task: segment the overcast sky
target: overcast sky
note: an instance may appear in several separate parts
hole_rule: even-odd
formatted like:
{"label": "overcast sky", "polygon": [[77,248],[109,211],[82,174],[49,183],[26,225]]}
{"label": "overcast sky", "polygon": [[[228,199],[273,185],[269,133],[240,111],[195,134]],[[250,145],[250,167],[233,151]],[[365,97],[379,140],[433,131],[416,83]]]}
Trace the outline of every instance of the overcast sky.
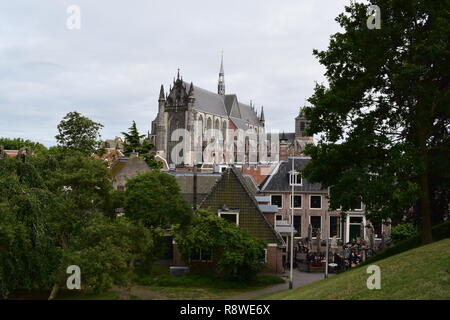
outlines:
{"label": "overcast sky", "polygon": [[[226,93],[236,93],[240,101],[247,103],[251,100],[259,107],[264,104],[267,128],[292,132],[298,109],[312,93],[315,82],[324,82],[324,69],[312,55],[313,48],[326,49],[330,35],[340,30],[335,18],[349,1],[342,0],[303,0],[281,1],[242,0],[166,1],[136,0],[131,1],[95,0],[16,0],[0,2],[0,136],[25,138],[41,142],[48,146],[55,144],[56,127],[65,114],[75,110],[104,125],[102,139],[113,138],[129,127],[135,119],[139,130],[146,133],[157,112],[157,102],[160,85],[164,84],[167,91],[179,67],[184,80],[211,91],[216,91],[221,51],[224,49]],[[68,5],[78,5],[81,10],[81,30],[71,30],[66,27]]]}

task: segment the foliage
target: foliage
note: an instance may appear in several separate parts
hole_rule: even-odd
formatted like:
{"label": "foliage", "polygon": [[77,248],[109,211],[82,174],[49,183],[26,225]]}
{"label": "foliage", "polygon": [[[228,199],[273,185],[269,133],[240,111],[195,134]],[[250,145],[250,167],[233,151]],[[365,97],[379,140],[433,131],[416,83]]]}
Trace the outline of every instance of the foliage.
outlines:
{"label": "foliage", "polygon": [[101,124],[93,121],[77,112],[69,112],[63,119],[58,126],[58,130],[59,134],[55,137],[58,143],[58,145],[65,149],[80,152],[87,155],[93,154],[101,144],[99,141],[100,137],[99,130],[104,126]]}
{"label": "foliage", "polygon": [[8,150],[19,150],[24,148],[27,149],[31,150],[32,152],[39,153],[44,152],[47,148],[43,145],[39,143],[30,141],[31,140],[25,140],[21,138],[4,138],[0,137],[0,151],[1,149]]}
{"label": "foliage", "polygon": [[154,236],[153,231],[138,224],[134,224],[126,218],[122,217],[115,219],[110,219],[104,216],[98,215],[93,217],[92,221],[81,233],[77,235],[73,241],[73,246],[66,254],[65,258],[68,265],[74,264],[80,266],[82,274],[82,279],[83,289],[96,292],[104,291],[110,288],[114,285],[125,286],[130,285],[134,275],[133,268],[134,262],[138,260],[144,260],[153,247]]}
{"label": "foliage", "polygon": [[46,156],[32,156],[26,155],[20,158],[0,158],[0,296],[6,297],[18,289],[39,290],[48,290],[64,283],[67,276],[66,269],[70,264],[79,264],[82,268],[82,288],[96,291],[105,289],[114,284],[121,285],[129,282],[134,260],[146,260],[152,253],[155,241],[160,235],[159,231],[146,228],[125,218],[115,219],[107,218],[103,215],[110,213],[112,188],[108,170],[104,162],[76,152],[66,152],[56,149]]}
{"label": "foliage", "polygon": [[450,150],[449,127],[450,119],[449,96],[450,63],[448,33],[450,19],[447,1],[404,1],[379,0],[371,2],[381,7],[382,29],[367,29],[367,4],[352,2],[336,20],[345,31],[332,35],[327,51],[314,50],[314,54],[325,68],[328,85],[316,84],[314,95],[308,99],[313,106],[305,109],[305,115],[311,121],[308,134],[321,134],[319,144],[307,146],[306,153],[313,158],[304,171],[305,176],[312,182],[319,182],[325,187],[331,186],[331,207],[336,208],[341,205],[345,211],[351,208],[356,200],[366,203],[368,217],[373,220],[391,219],[395,222],[400,221],[406,210],[412,207],[419,217],[424,244],[431,241],[431,216],[435,217],[434,222],[442,221],[448,209],[450,182],[449,159]]}
{"label": "foliage", "polygon": [[154,227],[169,228],[173,225],[179,224],[183,226],[189,223],[192,215],[192,210],[181,194],[180,189],[174,177],[158,170],[152,170],[152,171],[141,174],[127,181],[125,195],[125,210],[129,219],[140,221],[149,227]]}
{"label": "foliage", "polygon": [[250,235],[244,230],[229,222],[207,211],[201,211],[193,217],[191,225],[187,228],[183,230],[176,230],[175,235],[175,241],[185,263],[193,263],[192,258],[194,253],[199,251],[210,252],[212,257],[212,261],[216,264],[217,272],[227,277],[247,281],[251,281],[257,273],[263,270],[265,266],[264,261],[264,251],[265,245],[263,241],[255,238]]}
{"label": "foliage", "polygon": [[121,132],[124,136],[124,154],[129,157],[131,153],[138,153],[140,157],[142,157],[150,168],[156,169],[160,169],[162,166],[161,162],[155,160],[154,155],[149,153],[155,146],[146,139],[142,139],[146,136],[139,134],[135,121],[134,120],[131,127],[130,127],[128,132]]}
{"label": "foliage", "polygon": [[396,244],[400,241],[410,238],[417,234],[417,229],[410,223],[402,223],[392,227],[390,231],[390,236],[393,243]]}

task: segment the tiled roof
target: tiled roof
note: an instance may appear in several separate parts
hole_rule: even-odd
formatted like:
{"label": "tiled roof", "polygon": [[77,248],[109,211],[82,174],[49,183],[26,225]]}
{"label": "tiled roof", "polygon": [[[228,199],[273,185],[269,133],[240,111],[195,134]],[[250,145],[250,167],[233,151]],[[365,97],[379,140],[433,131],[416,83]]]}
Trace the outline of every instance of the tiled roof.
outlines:
{"label": "tiled roof", "polygon": [[[292,186],[290,184],[289,173],[292,169],[292,161],[294,161],[294,170],[300,170],[304,168],[310,160],[310,158],[304,157],[290,157],[288,160],[280,161],[277,167],[273,171],[266,179],[263,183],[261,189],[262,192],[287,192],[292,190]],[[294,186],[294,192],[328,192],[318,183],[310,183],[303,177],[301,186]]]}

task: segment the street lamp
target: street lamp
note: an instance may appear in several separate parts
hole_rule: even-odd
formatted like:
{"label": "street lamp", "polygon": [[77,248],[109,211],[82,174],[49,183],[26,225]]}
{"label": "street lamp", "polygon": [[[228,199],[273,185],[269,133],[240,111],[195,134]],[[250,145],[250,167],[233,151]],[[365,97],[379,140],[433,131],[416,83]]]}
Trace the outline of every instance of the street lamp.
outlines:
{"label": "street lamp", "polygon": [[299,173],[295,172],[294,161],[294,157],[292,157],[292,168],[290,180],[291,184],[291,230],[290,251],[290,272],[289,289],[293,289],[293,255],[294,249],[293,251],[294,239],[294,187],[296,179],[295,178],[297,174]]}
{"label": "street lamp", "polygon": [[330,225],[329,217],[330,203],[330,187],[328,187],[328,205],[327,209],[325,213],[325,224],[327,227],[326,245],[325,262],[325,278],[328,278],[328,272],[329,252],[329,245]]}

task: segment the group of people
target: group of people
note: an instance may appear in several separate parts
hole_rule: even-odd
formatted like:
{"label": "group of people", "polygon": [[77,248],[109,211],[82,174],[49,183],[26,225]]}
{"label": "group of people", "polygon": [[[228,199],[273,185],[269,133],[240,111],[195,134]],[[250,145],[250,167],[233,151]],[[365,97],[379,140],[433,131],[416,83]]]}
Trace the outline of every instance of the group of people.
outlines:
{"label": "group of people", "polygon": [[[330,239],[330,246],[329,259],[328,261],[331,273],[333,271],[345,270],[357,265],[369,257],[373,255],[373,250],[370,249],[364,239],[359,238],[345,244],[340,243],[335,239]],[[299,239],[296,250],[297,253],[296,258],[297,262],[316,266],[321,264],[325,267],[326,258],[325,251],[326,251],[325,246],[313,249],[311,245],[308,241],[308,239]]]}

